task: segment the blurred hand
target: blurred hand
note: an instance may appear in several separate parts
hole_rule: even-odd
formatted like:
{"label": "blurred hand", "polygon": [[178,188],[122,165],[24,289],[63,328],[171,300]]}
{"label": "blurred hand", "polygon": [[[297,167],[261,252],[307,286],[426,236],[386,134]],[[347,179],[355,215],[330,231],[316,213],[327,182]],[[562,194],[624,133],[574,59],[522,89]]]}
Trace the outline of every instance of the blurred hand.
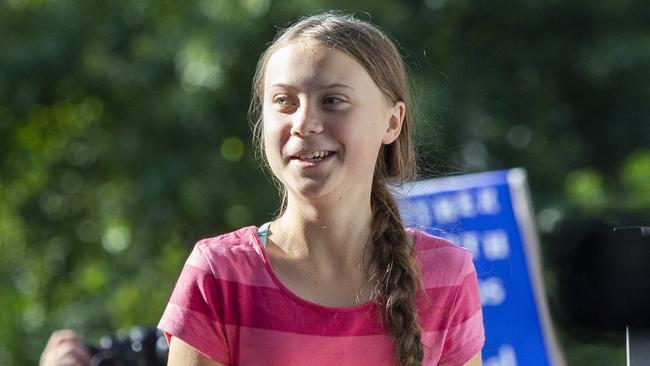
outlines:
{"label": "blurred hand", "polygon": [[44,350],[40,358],[39,366],[88,366],[91,357],[81,338],[73,330],[60,330],[52,333]]}

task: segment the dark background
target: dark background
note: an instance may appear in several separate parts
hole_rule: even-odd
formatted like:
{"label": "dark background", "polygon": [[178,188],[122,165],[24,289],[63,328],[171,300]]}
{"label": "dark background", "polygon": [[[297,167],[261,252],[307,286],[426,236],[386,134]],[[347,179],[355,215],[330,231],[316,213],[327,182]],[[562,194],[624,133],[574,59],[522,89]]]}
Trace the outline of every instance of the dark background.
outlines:
{"label": "dark background", "polygon": [[34,365],[52,329],[73,328],[95,343],[100,335],[138,324],[156,324],[191,246],[197,239],[268,220],[276,210],[279,197],[256,159],[246,114],[250,96],[250,85],[257,58],[279,28],[300,16],[331,8],[346,9],[385,28],[398,42],[412,71],[419,115],[417,125],[423,178],[523,166],[528,172],[544,253],[546,285],[560,339],[570,365],[623,365],[625,361],[623,330],[603,332],[576,325],[561,296],[563,273],[570,269],[584,222],[595,218],[611,225],[650,223],[650,2],[641,0],[525,1],[414,0],[402,1],[241,0],[131,1],[0,0],[0,365]]}

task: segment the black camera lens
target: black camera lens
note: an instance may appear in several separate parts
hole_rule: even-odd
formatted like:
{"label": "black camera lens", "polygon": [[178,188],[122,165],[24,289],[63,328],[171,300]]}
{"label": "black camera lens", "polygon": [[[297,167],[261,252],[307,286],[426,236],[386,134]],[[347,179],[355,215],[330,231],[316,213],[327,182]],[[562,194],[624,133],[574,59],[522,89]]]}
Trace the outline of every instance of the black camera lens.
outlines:
{"label": "black camera lens", "polygon": [[156,328],[146,327],[133,327],[125,335],[105,337],[101,339],[99,347],[88,347],[91,354],[90,366],[161,366],[166,365],[168,349],[166,340],[163,333]]}

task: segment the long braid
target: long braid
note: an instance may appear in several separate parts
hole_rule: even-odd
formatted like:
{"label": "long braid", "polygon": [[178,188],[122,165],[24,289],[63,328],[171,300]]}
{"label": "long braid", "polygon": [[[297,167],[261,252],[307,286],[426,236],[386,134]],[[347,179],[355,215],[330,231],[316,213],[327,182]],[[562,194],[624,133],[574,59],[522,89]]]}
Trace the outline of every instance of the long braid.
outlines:
{"label": "long braid", "polygon": [[415,298],[419,288],[419,272],[411,255],[410,241],[403,227],[396,203],[387,189],[384,182],[374,182],[371,200],[372,210],[374,217],[372,227],[372,242],[374,246],[372,261],[381,272],[377,276],[375,293],[382,302],[385,319],[395,342],[396,356],[397,363],[402,366],[413,366],[422,364],[424,350],[421,341],[421,329],[416,318]]}

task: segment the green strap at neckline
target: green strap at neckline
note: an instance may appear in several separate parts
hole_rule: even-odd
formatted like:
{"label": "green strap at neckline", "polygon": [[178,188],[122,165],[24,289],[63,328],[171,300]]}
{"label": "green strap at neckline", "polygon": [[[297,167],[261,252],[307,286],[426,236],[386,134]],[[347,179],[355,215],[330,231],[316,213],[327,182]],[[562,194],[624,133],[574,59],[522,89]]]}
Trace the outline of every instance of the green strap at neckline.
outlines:
{"label": "green strap at neckline", "polygon": [[266,244],[268,235],[268,231],[272,222],[267,222],[259,227],[258,230],[258,235],[260,238],[263,247],[266,247]]}

